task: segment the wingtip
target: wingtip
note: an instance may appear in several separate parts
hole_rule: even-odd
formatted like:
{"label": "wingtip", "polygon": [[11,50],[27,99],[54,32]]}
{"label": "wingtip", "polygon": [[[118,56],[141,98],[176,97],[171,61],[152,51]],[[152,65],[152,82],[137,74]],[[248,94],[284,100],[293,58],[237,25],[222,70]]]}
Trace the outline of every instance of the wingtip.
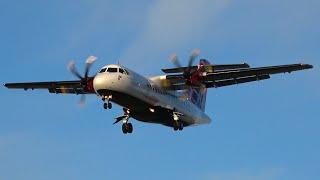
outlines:
{"label": "wingtip", "polygon": [[312,69],[313,67],[313,65],[309,64],[301,64],[301,66],[303,66],[307,69]]}

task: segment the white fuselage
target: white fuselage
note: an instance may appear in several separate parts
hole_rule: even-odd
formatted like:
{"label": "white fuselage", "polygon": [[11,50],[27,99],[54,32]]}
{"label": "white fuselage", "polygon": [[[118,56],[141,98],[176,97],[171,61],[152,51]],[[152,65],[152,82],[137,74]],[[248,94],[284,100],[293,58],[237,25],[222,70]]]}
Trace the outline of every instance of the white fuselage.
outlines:
{"label": "white fuselage", "polygon": [[[178,119],[189,125],[207,124],[211,122],[211,120],[204,112],[191,102],[186,100],[179,99],[179,96],[175,92],[171,92],[165,91],[159,86],[155,85],[152,79],[142,76],[129,69],[122,66],[116,65],[109,65],[104,67],[95,77],[93,82],[93,86],[97,94],[101,96],[103,92],[112,92],[119,93],[123,96],[128,96],[139,100],[150,106],[150,113],[153,113],[155,107],[159,107],[183,114]],[[120,103],[122,102],[116,102],[125,108],[134,110],[136,108],[138,109],[139,107],[135,107],[134,105],[130,106],[130,102]],[[109,68],[117,68],[117,71],[109,72],[105,70]]]}

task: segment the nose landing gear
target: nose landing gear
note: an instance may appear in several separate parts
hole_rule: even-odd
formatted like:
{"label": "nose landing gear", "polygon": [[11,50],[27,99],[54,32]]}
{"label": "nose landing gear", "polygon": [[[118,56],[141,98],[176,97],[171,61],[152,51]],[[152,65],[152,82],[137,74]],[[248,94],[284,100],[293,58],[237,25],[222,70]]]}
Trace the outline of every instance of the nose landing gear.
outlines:
{"label": "nose landing gear", "polygon": [[106,100],[108,101],[104,103],[103,106],[104,109],[112,109],[112,103],[110,103],[111,98],[112,100],[112,95],[107,95],[109,96],[102,95],[101,97],[102,101],[106,101]]}
{"label": "nose landing gear", "polygon": [[103,107],[105,108],[103,109],[111,109],[112,108],[112,104],[109,102],[105,103],[104,103]]}

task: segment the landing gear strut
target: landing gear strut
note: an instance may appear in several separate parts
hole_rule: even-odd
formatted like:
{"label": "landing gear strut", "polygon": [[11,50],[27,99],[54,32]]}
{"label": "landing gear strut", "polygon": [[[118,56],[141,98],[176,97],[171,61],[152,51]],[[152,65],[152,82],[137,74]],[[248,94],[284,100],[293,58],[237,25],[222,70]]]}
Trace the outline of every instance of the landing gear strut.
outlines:
{"label": "landing gear strut", "polygon": [[184,126],[183,127],[183,123],[180,121],[175,121],[173,124],[173,128],[176,132],[178,130],[182,131]]}
{"label": "landing gear strut", "polygon": [[176,132],[178,130],[182,131],[184,126],[183,124],[184,123],[180,121],[180,116],[183,114],[178,112],[173,112],[173,120],[174,120],[173,124],[173,128]]}
{"label": "landing gear strut", "polygon": [[102,101],[106,101],[106,100],[108,101],[104,103],[103,106],[104,109],[111,109],[112,108],[112,104],[110,102],[111,98],[112,100],[112,95],[106,96],[102,95],[101,97]]}
{"label": "landing gear strut", "polygon": [[122,121],[122,130],[124,134],[131,133],[133,132],[133,126],[130,122],[129,124],[128,121],[130,117],[128,114],[125,114],[125,115],[117,117],[115,122],[112,124],[115,124],[121,121]]}

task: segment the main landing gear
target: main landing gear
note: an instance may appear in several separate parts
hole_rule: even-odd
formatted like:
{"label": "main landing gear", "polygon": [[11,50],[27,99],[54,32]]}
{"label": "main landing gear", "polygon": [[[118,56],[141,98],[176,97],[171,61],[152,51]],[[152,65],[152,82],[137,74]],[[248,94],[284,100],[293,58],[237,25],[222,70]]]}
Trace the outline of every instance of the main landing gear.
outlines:
{"label": "main landing gear", "polygon": [[180,130],[181,132],[183,130],[183,126],[184,127],[182,122],[180,121],[176,121],[173,123],[173,127],[174,131]]}
{"label": "main landing gear", "polygon": [[173,120],[174,120],[173,124],[173,128],[176,132],[178,130],[182,131],[184,126],[183,124],[184,123],[180,121],[180,116],[183,114],[178,112],[173,112]]}
{"label": "main landing gear", "polygon": [[124,134],[128,133],[132,133],[133,129],[133,127],[131,123],[123,123],[122,126],[122,130]]}
{"label": "main landing gear", "polygon": [[104,96],[103,94],[101,97],[102,101],[106,101],[106,100],[108,101],[104,103],[103,106],[104,109],[111,109],[112,107],[112,103],[110,103],[111,98],[112,100],[112,95]]}
{"label": "main landing gear", "polygon": [[112,124],[115,124],[121,121],[122,121],[122,130],[124,134],[131,133],[133,132],[133,126],[130,122],[129,124],[128,121],[130,117],[128,114],[125,115],[117,117],[115,122]]}

